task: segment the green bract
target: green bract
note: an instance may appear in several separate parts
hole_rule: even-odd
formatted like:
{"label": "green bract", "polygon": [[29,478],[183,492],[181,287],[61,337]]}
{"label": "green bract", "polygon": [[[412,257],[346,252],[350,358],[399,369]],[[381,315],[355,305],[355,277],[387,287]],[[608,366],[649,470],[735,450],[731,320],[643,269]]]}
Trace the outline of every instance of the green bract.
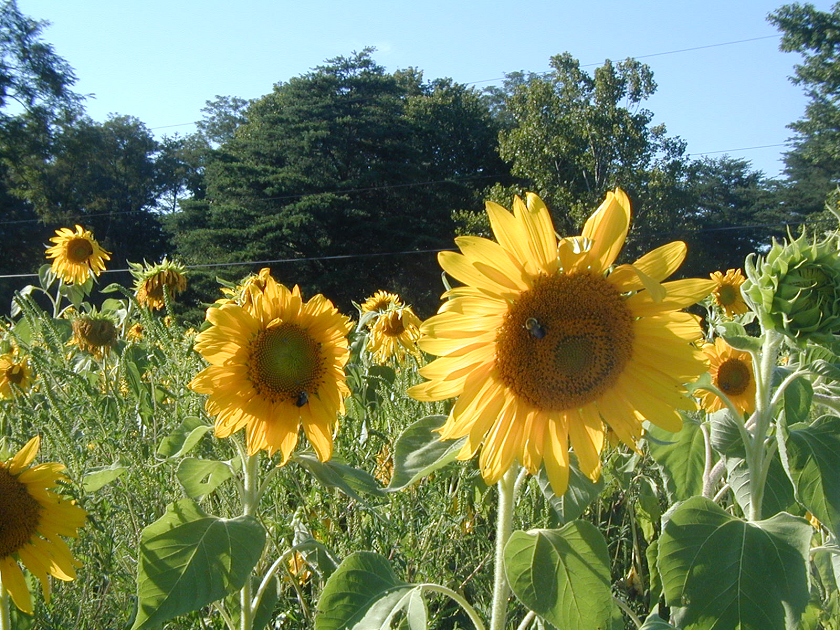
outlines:
{"label": "green bract", "polygon": [[800,345],[808,341],[825,342],[833,340],[834,335],[840,334],[840,253],[838,249],[838,234],[833,232],[823,240],[811,240],[805,235],[780,243],[775,241],[765,258],[749,255],[744,265],[748,276],[741,290],[753,301],[763,328],[779,330]]}

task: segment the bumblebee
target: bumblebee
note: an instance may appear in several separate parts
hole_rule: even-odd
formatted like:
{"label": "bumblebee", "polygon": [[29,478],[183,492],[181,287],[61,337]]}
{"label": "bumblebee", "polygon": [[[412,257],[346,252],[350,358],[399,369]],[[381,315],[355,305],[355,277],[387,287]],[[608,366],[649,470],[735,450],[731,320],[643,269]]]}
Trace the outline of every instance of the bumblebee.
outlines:
{"label": "bumblebee", "polygon": [[307,404],[309,397],[308,393],[305,391],[301,391],[298,395],[295,401],[295,405],[299,408]]}
{"label": "bumblebee", "polygon": [[537,339],[541,339],[545,337],[547,331],[543,325],[534,317],[530,317],[525,320],[524,327],[530,334],[532,336]]}

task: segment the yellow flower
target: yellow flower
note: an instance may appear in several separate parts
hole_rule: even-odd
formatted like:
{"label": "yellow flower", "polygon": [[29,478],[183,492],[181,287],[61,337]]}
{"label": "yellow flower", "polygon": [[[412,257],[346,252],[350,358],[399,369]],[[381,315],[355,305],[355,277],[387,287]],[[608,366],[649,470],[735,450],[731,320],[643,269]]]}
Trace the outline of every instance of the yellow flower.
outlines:
{"label": "yellow flower", "polygon": [[428,381],[410,388],[409,395],[428,402],[459,396],[440,432],[444,440],[468,437],[458,458],[469,459],[481,448],[479,463],[485,481],[495,484],[517,459],[533,475],[543,462],[553,489],[558,495],[567,490],[570,441],[583,472],[593,479],[598,479],[606,422],[627,445],[634,446],[640,435],[643,418],[673,432],[682,426],[678,410],[697,409],[682,385],[707,371],[703,353],[693,344],[702,336],[697,317],[679,311],[707,296],[715,284],[711,280],[687,279],[659,284],[679,267],[687,253],[685,244],[677,241],[660,247],[631,264],[620,265],[605,278],[624,244],[630,221],[630,202],[624,192],[617,188],[587,221],[580,237],[557,240],[548,210],[538,196],[528,193],[527,204],[516,197],[513,213],[489,201],[486,210],[497,242],[478,237],[456,237],[461,253],[442,252],[437,256],[444,271],[467,286],[454,287],[443,295],[450,298],[421,328],[420,350],[441,357],[419,370]]}
{"label": "yellow flower", "polygon": [[92,233],[77,224],[75,232],[67,228],[56,229],[56,235],[49,240],[56,244],[46,250],[46,258],[52,258],[52,271],[66,283],[83,284],[92,274],[98,276],[105,268],[105,261],[110,259],[110,253],[104,250],[95,239]]}
{"label": "yellow flower", "polygon": [[75,345],[81,350],[90,354],[99,359],[108,354],[117,341],[118,334],[116,326],[108,317],[81,315],[73,319],[72,326],[73,336],[67,345]]}
{"label": "yellow flower", "polygon": [[28,390],[32,382],[32,371],[28,359],[20,358],[13,354],[4,354],[0,356],[0,399],[11,399],[14,395],[13,385],[24,391]]}
{"label": "yellow flower", "polygon": [[285,463],[297,444],[300,425],[322,461],[328,460],[332,453],[332,436],[338,413],[344,413],[344,398],[350,393],[345,381],[344,367],[349,357],[347,335],[350,329],[349,319],[338,312],[331,302],[319,294],[305,303],[297,286],[291,291],[266,274],[264,290],[250,294],[252,298],[246,306],[230,303],[208,308],[207,318],[211,326],[197,335],[195,349],[211,364],[193,379],[189,386],[196,392],[210,395],[206,402],[207,414],[216,416],[215,432],[218,437],[227,437],[241,428],[246,428],[248,454],[252,455],[263,449],[272,455],[279,450]]}
{"label": "yellow flower", "polygon": [[47,463],[30,466],[39,449],[40,437],[34,437],[11,459],[0,463],[0,580],[19,609],[30,615],[33,611],[31,598],[25,578],[18,563],[22,563],[40,582],[45,600],[49,603],[50,589],[48,574],[66,582],[75,578],[75,567],[80,566],[60,536],[76,537],[78,528],[84,524],[86,513],[72,501],[63,500],[51,490],[61,481],[65,481],[64,466],[58,463]]}
{"label": "yellow flower", "polygon": [[[731,348],[721,337],[717,337],[714,344],[706,344],[704,351],[709,361],[711,378],[714,385],[725,394],[736,408],[743,413],[752,413],[755,408],[756,385],[751,354]],[[696,394],[700,399],[700,405],[709,412],[714,412],[722,409],[726,406],[717,395],[711,392],[698,390]]]}
{"label": "yellow flower", "polygon": [[262,268],[258,274],[252,274],[243,279],[235,288],[222,287],[221,291],[226,297],[216,300],[216,304],[222,304],[233,303],[242,306],[247,306],[252,305],[255,296],[262,293],[270,277],[270,268]]}
{"label": "yellow flower", "polygon": [[362,314],[369,312],[383,312],[393,307],[398,307],[402,306],[402,302],[397,294],[387,292],[381,290],[376,292],[373,296],[367,298],[365,302],[360,306]]}
{"label": "yellow flower", "polygon": [[716,285],[712,293],[715,304],[723,310],[727,317],[732,317],[737,314],[743,314],[747,312],[748,308],[741,294],[740,287],[744,283],[745,279],[740,269],[729,269],[725,275],[718,271],[709,275]]}
{"label": "yellow flower", "polygon": [[409,306],[402,306],[380,313],[371,325],[367,345],[367,350],[372,353],[374,362],[380,364],[384,364],[393,357],[402,362],[408,353],[419,359],[420,353],[417,347],[417,342],[420,337],[420,328],[421,322]]}
{"label": "yellow flower", "polygon": [[144,332],[144,328],[142,324],[136,321],[129,329],[126,333],[126,338],[130,341],[135,342],[139,342],[143,337]]}
{"label": "yellow flower", "polygon": [[142,306],[147,306],[151,310],[159,310],[165,306],[164,289],[168,294],[170,298],[186,290],[186,268],[180,263],[168,260],[164,258],[162,262],[153,265],[133,263],[129,263],[131,267],[131,272],[135,278],[135,293],[138,303]]}

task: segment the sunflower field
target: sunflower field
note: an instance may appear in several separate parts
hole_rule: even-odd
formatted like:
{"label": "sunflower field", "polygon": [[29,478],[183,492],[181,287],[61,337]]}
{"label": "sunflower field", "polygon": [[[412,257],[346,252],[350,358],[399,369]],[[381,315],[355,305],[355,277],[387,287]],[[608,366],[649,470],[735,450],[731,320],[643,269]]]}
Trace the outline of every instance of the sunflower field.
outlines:
{"label": "sunflower field", "polygon": [[101,278],[111,256],[82,225],[57,231],[37,281],[18,292],[0,333],[0,629],[340,629],[775,630],[840,630],[840,231],[790,236],[745,259],[743,269],[714,270],[705,278],[679,277],[687,246],[679,241],[662,245],[631,262],[618,263],[631,223],[630,201],[616,188],[591,215],[577,235],[557,235],[548,209],[535,194],[514,198],[511,210],[488,201],[487,214],[494,238],[457,237],[458,251],[439,252],[445,287],[438,313],[422,322],[402,297],[385,289],[358,300],[356,313],[341,313],[327,297],[280,284],[267,268],[221,287],[203,322],[180,321],[173,306],[189,282],[189,269],[175,260],[131,265],[135,285],[106,284]]}

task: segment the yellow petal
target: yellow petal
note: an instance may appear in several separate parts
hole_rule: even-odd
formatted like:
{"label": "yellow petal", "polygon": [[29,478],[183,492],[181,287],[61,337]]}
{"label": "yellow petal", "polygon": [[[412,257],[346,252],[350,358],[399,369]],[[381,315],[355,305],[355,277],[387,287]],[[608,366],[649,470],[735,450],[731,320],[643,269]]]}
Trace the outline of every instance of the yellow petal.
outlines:
{"label": "yellow petal", "polygon": [[636,272],[641,272],[656,281],[660,282],[674,273],[681,265],[685,258],[687,250],[686,244],[681,241],[675,241],[659,247],[644,255],[631,265],[619,265],[609,277],[610,281],[623,292],[639,290],[645,287],[638,277]]}
{"label": "yellow petal", "polygon": [[606,270],[615,260],[624,244],[629,227],[630,219],[630,203],[625,193],[619,188],[613,192],[608,192],[606,199],[587,221],[582,231],[582,236],[592,241],[589,253],[592,269],[597,270]]}
{"label": "yellow petal", "polygon": [[501,246],[512,254],[515,259],[522,265],[529,274],[537,274],[540,270],[539,262],[535,258],[528,241],[528,236],[523,224],[519,221],[507,210],[498,204],[489,201],[485,204],[492,230],[496,239]]}
{"label": "yellow petal", "polygon": [[564,495],[568,487],[569,473],[569,463],[567,422],[556,418],[548,418],[543,461],[553,492],[559,497]]}
{"label": "yellow petal", "polygon": [[17,475],[28,466],[34,459],[38,452],[40,445],[40,436],[35,436],[26,443],[9,462],[8,470],[13,475]]}
{"label": "yellow petal", "polygon": [[635,316],[644,317],[682,309],[697,303],[711,293],[715,286],[715,282],[711,280],[695,278],[689,278],[661,284],[666,292],[666,297],[657,303],[647,291],[639,292],[627,298],[627,305]]}
{"label": "yellow petal", "polygon": [[600,475],[601,464],[600,455],[604,442],[604,425],[596,408],[591,404],[585,406],[577,412],[573,411],[569,413],[569,437],[582,472],[593,481],[597,481]]}
{"label": "yellow petal", "polygon": [[31,615],[33,611],[31,596],[21,569],[15,560],[9,556],[0,560],[0,580],[10,595],[12,600],[19,609],[25,613]]}

